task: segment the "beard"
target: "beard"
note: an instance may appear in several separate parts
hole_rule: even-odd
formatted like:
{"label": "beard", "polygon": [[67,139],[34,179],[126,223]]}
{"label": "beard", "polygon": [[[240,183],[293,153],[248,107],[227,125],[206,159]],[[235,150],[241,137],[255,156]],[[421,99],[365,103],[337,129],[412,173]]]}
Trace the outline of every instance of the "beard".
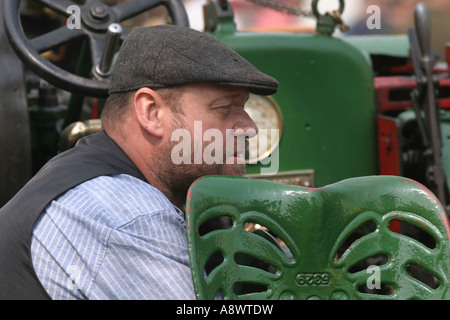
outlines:
{"label": "beard", "polygon": [[[226,163],[224,155],[223,163],[216,163],[208,164],[203,162],[199,164],[191,163],[185,163],[175,164],[172,160],[171,154],[173,149],[179,142],[174,141],[170,141],[159,148],[155,155],[152,169],[162,185],[161,190],[171,201],[175,205],[180,209],[184,206],[189,188],[198,178],[209,175],[232,175],[241,176],[245,174],[246,168],[246,164],[239,164],[235,163],[231,164]],[[175,127],[180,128],[186,128],[185,124],[178,120]],[[195,159],[193,150],[191,153],[191,160]],[[203,146],[202,152],[205,146]]]}

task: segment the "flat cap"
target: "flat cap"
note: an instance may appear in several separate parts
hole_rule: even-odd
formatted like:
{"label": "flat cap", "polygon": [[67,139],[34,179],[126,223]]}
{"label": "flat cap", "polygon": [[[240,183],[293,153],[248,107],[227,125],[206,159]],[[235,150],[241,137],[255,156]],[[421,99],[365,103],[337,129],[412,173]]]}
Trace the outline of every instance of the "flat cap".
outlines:
{"label": "flat cap", "polygon": [[250,92],[260,95],[270,95],[277,91],[278,83],[275,79],[265,74],[259,70],[241,56],[219,40],[208,34],[186,27],[171,25],[159,25],[155,26],[134,28],[126,38],[119,52],[112,76],[109,93],[113,93],[133,91],[143,87],[158,88],[169,87],[197,82],[207,82],[222,85],[237,86],[247,88]]}

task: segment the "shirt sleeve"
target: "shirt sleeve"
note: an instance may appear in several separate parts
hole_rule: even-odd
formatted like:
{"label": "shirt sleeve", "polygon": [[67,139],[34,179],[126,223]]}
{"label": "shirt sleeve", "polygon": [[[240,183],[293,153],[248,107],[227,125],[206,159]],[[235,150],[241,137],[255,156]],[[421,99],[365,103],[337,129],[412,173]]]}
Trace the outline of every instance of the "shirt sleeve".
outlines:
{"label": "shirt sleeve", "polygon": [[144,214],[121,226],[112,231],[109,237],[105,254],[91,287],[89,297],[96,299],[158,299],[162,300],[175,299],[195,299],[189,263],[185,223],[181,216],[173,210],[162,210],[151,214]]}

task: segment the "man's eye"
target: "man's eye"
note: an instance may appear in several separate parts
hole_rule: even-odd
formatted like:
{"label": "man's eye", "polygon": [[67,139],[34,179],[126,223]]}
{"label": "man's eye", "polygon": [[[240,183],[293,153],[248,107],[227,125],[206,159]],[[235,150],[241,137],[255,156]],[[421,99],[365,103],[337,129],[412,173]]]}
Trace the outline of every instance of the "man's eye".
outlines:
{"label": "man's eye", "polygon": [[224,118],[228,117],[231,112],[231,105],[227,105],[219,107],[216,109],[219,115]]}
{"label": "man's eye", "polygon": [[231,109],[231,105],[223,105],[225,106],[221,106],[217,108],[218,111],[222,113],[229,113]]}

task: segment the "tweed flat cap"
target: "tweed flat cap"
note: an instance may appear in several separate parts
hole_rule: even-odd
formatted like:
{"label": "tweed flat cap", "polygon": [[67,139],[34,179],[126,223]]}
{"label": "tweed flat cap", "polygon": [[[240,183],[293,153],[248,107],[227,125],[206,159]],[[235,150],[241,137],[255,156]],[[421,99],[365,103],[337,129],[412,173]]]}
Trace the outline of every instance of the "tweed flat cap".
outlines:
{"label": "tweed flat cap", "polygon": [[222,42],[208,34],[185,27],[173,25],[160,25],[156,26],[134,28],[123,43],[117,58],[111,81],[109,93],[133,91],[143,87],[161,88],[197,82],[207,82],[222,85],[237,86],[247,88],[250,92],[261,95],[270,95],[277,91],[278,83],[275,79],[263,73],[242,57]]}

